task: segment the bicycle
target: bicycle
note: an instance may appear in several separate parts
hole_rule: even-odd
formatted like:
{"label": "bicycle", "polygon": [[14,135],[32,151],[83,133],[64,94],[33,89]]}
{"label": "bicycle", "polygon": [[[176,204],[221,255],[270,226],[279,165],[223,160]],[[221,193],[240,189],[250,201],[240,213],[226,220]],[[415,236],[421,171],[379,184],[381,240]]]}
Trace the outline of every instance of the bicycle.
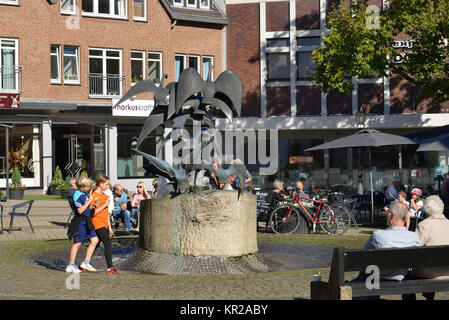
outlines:
{"label": "bicycle", "polygon": [[[269,223],[272,230],[278,234],[290,234],[294,232],[298,229],[300,220],[300,214],[299,210],[301,209],[309,223],[312,222],[312,229],[315,234],[316,231],[316,225],[318,224],[323,232],[335,235],[342,235],[349,229],[351,222],[350,212],[343,206],[339,204],[330,206],[323,200],[316,200],[300,196],[296,194],[289,204],[283,204],[274,209],[269,218]],[[308,212],[316,209],[316,213]]]}

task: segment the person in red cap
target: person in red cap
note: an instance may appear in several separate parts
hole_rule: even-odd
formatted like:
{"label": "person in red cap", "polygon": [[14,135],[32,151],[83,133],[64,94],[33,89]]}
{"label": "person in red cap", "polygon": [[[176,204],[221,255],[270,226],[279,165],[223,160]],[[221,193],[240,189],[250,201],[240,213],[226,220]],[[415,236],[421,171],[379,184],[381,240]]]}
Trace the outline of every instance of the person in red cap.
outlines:
{"label": "person in red cap", "polygon": [[421,198],[422,196],[422,190],[418,188],[414,188],[411,192],[410,208],[406,223],[406,228],[408,231],[410,223],[410,218],[415,215],[418,219],[421,215],[423,206],[423,202]]}

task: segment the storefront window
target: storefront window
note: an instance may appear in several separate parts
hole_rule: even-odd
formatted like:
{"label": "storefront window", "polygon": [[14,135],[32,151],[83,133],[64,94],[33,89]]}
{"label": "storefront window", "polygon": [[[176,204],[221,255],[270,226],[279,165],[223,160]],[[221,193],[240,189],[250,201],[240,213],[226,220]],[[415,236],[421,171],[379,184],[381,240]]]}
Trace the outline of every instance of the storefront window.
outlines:
{"label": "storefront window", "polygon": [[5,181],[1,179],[6,176],[6,161],[8,161],[9,171],[10,178],[15,169],[18,169],[23,179],[25,179],[21,182],[28,186],[40,186],[40,136],[39,125],[13,125],[13,129],[9,129],[9,140],[8,153],[6,156],[6,140],[5,129],[1,127],[0,134],[0,159],[0,186],[5,187]]}
{"label": "storefront window", "polygon": [[[147,174],[146,170],[142,167],[149,164],[148,160],[139,154],[132,153],[130,149],[133,142],[137,140],[143,125],[117,125],[117,160],[117,174],[118,178],[126,178],[141,177],[145,176],[150,177],[155,177],[155,175]],[[150,136],[139,146],[139,150],[140,150],[151,155],[157,156],[162,159],[164,159],[163,153],[165,148],[161,148],[162,137]]]}

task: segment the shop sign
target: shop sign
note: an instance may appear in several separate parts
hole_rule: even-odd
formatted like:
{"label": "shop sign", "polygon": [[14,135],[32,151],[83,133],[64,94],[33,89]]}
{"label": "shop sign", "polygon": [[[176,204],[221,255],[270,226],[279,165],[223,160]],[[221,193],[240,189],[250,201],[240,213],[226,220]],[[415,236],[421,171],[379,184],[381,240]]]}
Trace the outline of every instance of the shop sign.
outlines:
{"label": "shop sign", "polygon": [[20,94],[0,93],[0,108],[7,109],[19,109],[20,105]]}
{"label": "shop sign", "polygon": [[115,116],[139,117],[148,117],[153,109],[154,107],[154,100],[128,100],[118,105],[115,104],[120,100],[118,99],[112,99],[112,115]]}
{"label": "shop sign", "polygon": [[313,156],[290,156],[290,160],[289,163],[292,164],[313,164]]}

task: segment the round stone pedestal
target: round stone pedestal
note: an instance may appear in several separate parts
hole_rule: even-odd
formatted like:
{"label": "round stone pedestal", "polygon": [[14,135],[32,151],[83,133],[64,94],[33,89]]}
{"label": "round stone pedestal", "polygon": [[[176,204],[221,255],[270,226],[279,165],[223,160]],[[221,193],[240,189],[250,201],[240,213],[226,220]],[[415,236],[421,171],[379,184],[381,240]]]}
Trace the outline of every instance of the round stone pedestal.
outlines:
{"label": "round stone pedestal", "polygon": [[182,194],[172,198],[168,197],[146,200],[141,203],[139,234],[139,248],[134,256],[129,259],[123,267],[142,272],[165,274],[220,274],[258,272],[269,271],[264,259],[258,252],[257,239],[256,196],[250,193],[241,193],[239,200],[237,191],[216,191],[211,193],[194,193]]}

